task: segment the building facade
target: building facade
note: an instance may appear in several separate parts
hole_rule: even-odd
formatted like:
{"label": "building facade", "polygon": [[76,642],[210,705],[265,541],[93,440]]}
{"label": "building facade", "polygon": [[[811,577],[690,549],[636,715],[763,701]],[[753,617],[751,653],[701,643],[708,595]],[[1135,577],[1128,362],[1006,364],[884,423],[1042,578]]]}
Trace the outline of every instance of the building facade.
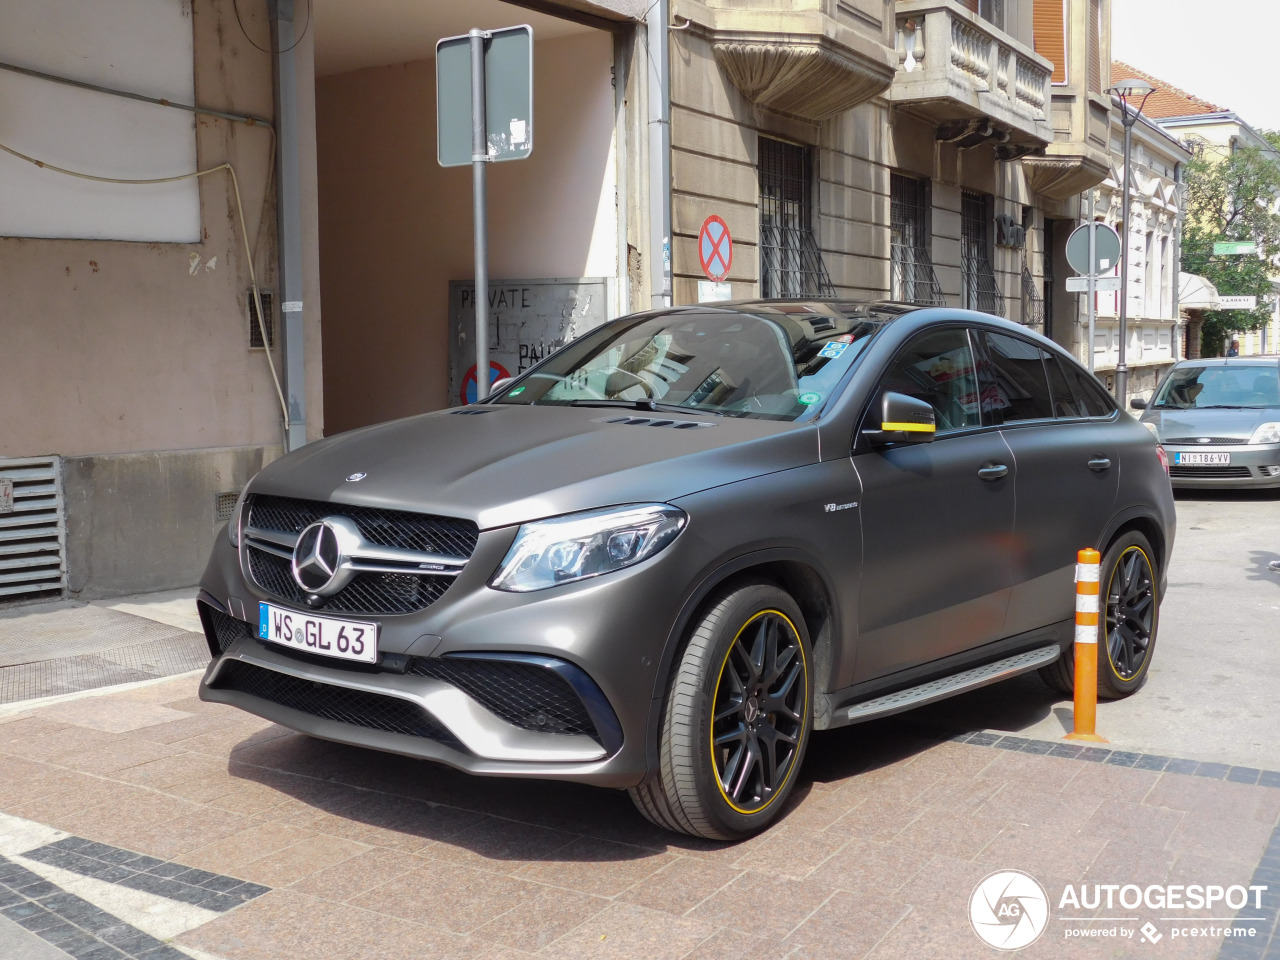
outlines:
{"label": "building facade", "polygon": [[[1112,65],[1113,75],[1121,79],[1136,78],[1147,82],[1155,88],[1145,112],[1166,134],[1192,153],[1209,158],[1225,158],[1241,147],[1261,149],[1271,154],[1280,162],[1280,155],[1274,145],[1237,114],[1226,107],[1205,101],[1129,64],[1117,62]],[[1242,356],[1280,352],[1280,264],[1276,264],[1270,320],[1258,329],[1238,333]],[[1200,353],[1198,310],[1188,315],[1186,348],[1189,356],[1198,357]],[[1273,199],[1274,209],[1280,210],[1280,196]],[[1218,352],[1224,353],[1227,345],[1222,343]]]}
{"label": "building facade", "polygon": [[[84,182],[0,153],[0,182],[20,183],[26,220],[0,218],[0,326],[17,349],[0,352],[0,403],[25,412],[0,432],[0,481],[9,471],[23,507],[0,515],[0,591],[92,597],[193,583],[219,520],[253,471],[286,448],[349,428],[466,402],[475,394],[471,170],[436,162],[436,41],[468,32],[528,23],[533,31],[532,155],[489,167],[490,376],[519,372],[583,329],[628,311],[718,298],[827,296],[883,298],[995,312],[1040,330],[1086,359],[1091,355],[1079,297],[1066,291],[1065,241],[1093,203],[1095,217],[1116,219],[1115,107],[1110,97],[1110,0],[469,0],[468,4],[337,0],[127,0],[113,9],[140,30],[137,39],[100,17],[69,25],[68,0],[0,0],[8,40],[0,37],[0,91],[24,110],[0,116],[0,145],[65,169],[134,182],[208,170],[163,202],[148,194],[162,184],[103,184],[88,221],[66,222]],[[1172,358],[1171,272],[1177,147],[1166,135],[1142,128],[1133,232],[1142,256],[1129,357],[1145,368]],[[734,251],[723,277],[703,271],[698,231],[713,216],[726,224]],[[158,44],[145,30],[157,19],[168,24],[167,60],[158,74],[121,75],[115,66]],[[1102,311],[1091,350],[1101,376],[1113,358],[1112,332]],[[52,515],[53,538],[3,532],[37,527],[15,516]],[[256,279],[269,327],[254,324]]]}

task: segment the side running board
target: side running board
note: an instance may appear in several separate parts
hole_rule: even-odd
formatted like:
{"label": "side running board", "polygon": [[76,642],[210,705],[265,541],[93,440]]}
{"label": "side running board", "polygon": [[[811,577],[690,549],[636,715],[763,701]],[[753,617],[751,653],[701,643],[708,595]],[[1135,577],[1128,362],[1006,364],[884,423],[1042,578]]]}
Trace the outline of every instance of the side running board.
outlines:
{"label": "side running board", "polygon": [[842,724],[855,723],[904,711],[1033,670],[1057,660],[1060,654],[1060,646],[1053,644],[1022,653],[988,664],[859,703],[836,712],[834,716]]}

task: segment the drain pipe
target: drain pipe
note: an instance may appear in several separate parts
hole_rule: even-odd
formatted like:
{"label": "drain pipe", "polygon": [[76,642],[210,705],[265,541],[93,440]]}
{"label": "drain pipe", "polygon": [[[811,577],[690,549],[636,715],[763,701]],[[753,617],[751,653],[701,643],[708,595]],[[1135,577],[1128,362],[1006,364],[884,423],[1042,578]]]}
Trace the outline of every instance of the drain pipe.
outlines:
{"label": "drain pipe", "polygon": [[646,21],[647,35],[647,71],[650,250],[649,254],[650,270],[651,308],[671,307],[673,301],[671,231],[670,88],[669,44],[668,40],[669,0],[656,0],[649,9]]}
{"label": "drain pipe", "polygon": [[1177,207],[1175,219],[1171,268],[1172,274],[1171,282],[1172,294],[1172,315],[1174,322],[1174,331],[1172,347],[1172,359],[1176,361],[1183,358],[1182,354],[1186,353],[1181,344],[1182,338],[1185,334],[1180,315],[1180,298],[1181,246],[1183,219],[1185,214],[1183,200],[1183,181],[1184,163],[1175,163],[1174,175],[1175,181],[1175,200]]}
{"label": "drain pipe", "polygon": [[277,159],[277,202],[280,296],[283,329],[282,344],[285,388],[288,410],[286,453],[306,444],[306,420],[303,296],[297,58],[295,49],[300,40],[295,31],[295,0],[268,0],[272,30],[275,106],[278,142]]}

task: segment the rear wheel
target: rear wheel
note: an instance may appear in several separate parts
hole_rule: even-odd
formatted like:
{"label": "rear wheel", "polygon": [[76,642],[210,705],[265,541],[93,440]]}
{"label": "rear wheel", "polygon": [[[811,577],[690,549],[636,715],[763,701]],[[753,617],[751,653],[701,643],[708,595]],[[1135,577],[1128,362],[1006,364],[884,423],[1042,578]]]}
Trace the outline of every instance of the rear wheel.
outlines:
{"label": "rear wheel", "polygon": [[[1159,602],[1153,552],[1146,538],[1134,530],[1117,539],[1109,548],[1101,563],[1098,668],[1098,697],[1105,699],[1123,698],[1135,692],[1146,682],[1157,636],[1159,611]],[[1074,648],[1069,648],[1057,662],[1041,670],[1042,677],[1055,690],[1068,695],[1074,691]]]}
{"label": "rear wheel", "polygon": [[812,698],[811,649],[803,618],[792,597],[772,584],[751,583],[725,593],[693,628],[670,680],[660,727],[660,769],[629,793],[644,816],[666,828],[711,839],[734,840],[761,831],[778,816],[793,785],[810,735]]}

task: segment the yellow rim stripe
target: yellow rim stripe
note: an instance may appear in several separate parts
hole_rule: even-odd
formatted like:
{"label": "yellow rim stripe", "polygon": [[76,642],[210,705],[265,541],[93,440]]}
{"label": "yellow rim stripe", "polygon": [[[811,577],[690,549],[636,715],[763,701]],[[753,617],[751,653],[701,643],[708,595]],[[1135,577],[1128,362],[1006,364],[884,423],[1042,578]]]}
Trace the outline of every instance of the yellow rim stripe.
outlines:
{"label": "yellow rim stripe", "polygon": [[[793,632],[799,646],[805,689],[802,703],[807,703],[808,667],[803,644],[794,623],[781,610],[767,609],[756,613],[739,630],[729,648],[718,675],[715,689],[718,694],[723,674],[733,650],[742,635],[752,623],[764,616],[774,614],[784,620]],[[717,786],[725,802],[735,811],[745,815],[758,813],[766,809],[780,794],[783,787],[794,773],[797,765],[794,758],[788,771],[782,782],[775,787],[773,796],[757,809],[745,809],[738,806],[729,798],[720,777],[716,760],[714,724],[712,724],[709,745],[711,760]],[[802,742],[806,731],[810,712],[805,709],[797,745]],[[712,717],[714,718],[717,698],[713,694],[712,703]]]}
{"label": "yellow rim stripe", "polygon": [[936,426],[932,424],[903,422],[886,422],[882,424],[882,430],[887,431],[912,432],[924,432],[931,433],[936,432]]}

